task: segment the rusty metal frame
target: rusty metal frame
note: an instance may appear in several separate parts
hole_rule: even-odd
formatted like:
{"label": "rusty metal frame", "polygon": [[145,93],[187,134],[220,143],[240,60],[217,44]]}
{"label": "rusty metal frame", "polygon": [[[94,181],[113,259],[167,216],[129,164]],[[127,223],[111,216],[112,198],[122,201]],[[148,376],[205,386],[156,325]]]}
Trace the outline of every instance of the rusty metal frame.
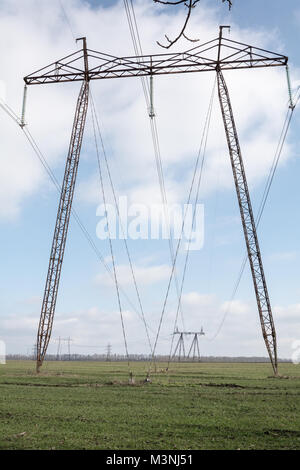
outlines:
{"label": "rusty metal frame", "polygon": [[78,99],[68,154],[58,210],[52,245],[47,276],[43,299],[37,339],[37,371],[38,373],[45,357],[51,334],[55,310],[58,289],[61,273],[72,204],[78,167],[80,153],[88,105],[89,83],[84,81],[81,88]]}
{"label": "rusty metal frame", "polygon": [[275,375],[277,375],[278,369],[277,357],[276,334],[268,291],[263,266],[259,244],[247,181],[236,127],[228,90],[224,77],[221,70],[217,70],[219,98],[225,131],[227,140],[230,157],[240,212],[246,245],[256,297],[263,336]]}
{"label": "rusty metal frame", "polygon": [[[183,53],[149,55],[122,57],[118,57],[92,50],[86,50],[82,49],[59,60],[25,77],[25,82],[29,85],[88,80],[149,76],[210,71],[215,71],[217,67],[222,70],[282,66],[287,64],[288,58],[283,55],[224,38],[218,38],[193,48]],[[82,60],[86,53],[90,64],[88,73]]]}

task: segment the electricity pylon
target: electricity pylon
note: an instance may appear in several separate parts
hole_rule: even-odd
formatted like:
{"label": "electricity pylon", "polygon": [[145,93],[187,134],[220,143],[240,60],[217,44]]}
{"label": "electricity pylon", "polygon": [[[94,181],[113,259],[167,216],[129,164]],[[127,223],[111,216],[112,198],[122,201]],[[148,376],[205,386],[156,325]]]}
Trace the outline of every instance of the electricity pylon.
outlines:
{"label": "electricity pylon", "polygon": [[111,357],[112,347],[110,343],[108,343],[106,349],[106,361],[109,361],[107,362],[111,361]]}
{"label": "electricity pylon", "polygon": [[83,81],[77,104],[69,150],[54,235],[38,332],[37,361],[37,371],[39,371],[46,353],[51,333],[70,215],[88,104],[89,84],[91,80],[116,78],[149,76],[151,80],[156,75],[213,71],[218,73],[219,97],[232,165],[244,233],[263,335],[274,372],[277,375],[277,357],[276,334],[272,314],[251,205],[250,197],[228,91],[222,72],[224,70],[247,69],[266,67],[287,66],[288,58],[283,55],[224,38],[222,32],[227,26],[220,26],[219,37],[182,53],[173,53],[127,57],[118,57],[87,49],[86,38],[80,38],[83,42],[83,48],[23,78],[27,85]]}
{"label": "electricity pylon", "polygon": [[[183,357],[183,359],[192,357],[194,361],[196,357],[200,360],[200,352],[198,336],[202,336],[205,334],[202,327],[201,326],[201,331],[199,332],[182,331],[182,332],[177,329],[174,331],[173,335],[179,335],[179,338],[173,354],[172,356],[173,360],[176,356],[177,353],[178,359],[180,361],[181,361],[181,357]],[[185,349],[184,336],[191,336],[192,334],[193,338],[188,354],[187,355],[186,357]],[[192,351],[193,355],[191,356]]]}
{"label": "electricity pylon", "polygon": [[66,343],[68,348],[68,359],[70,362],[71,358],[71,350],[70,345],[73,340],[70,337],[66,338],[62,338],[59,336],[60,337],[56,339],[56,341],[58,344],[56,360],[59,361],[61,358],[61,349],[62,343]]}

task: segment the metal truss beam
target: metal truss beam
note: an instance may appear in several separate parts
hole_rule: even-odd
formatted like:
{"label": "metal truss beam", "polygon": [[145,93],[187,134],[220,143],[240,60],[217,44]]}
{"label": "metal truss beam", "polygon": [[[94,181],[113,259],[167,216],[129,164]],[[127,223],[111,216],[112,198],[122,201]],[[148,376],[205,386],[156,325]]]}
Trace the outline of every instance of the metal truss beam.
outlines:
{"label": "metal truss beam", "polygon": [[231,104],[228,89],[222,71],[218,69],[217,73],[219,98],[224,125],[230,156],[235,185],[237,194],[241,217],[244,234],[256,297],[263,336],[275,375],[277,375],[278,370],[277,357],[276,334],[266,281],[265,278],[261,254],[256,229],[250,197],[240,146]]}
{"label": "metal truss beam", "polygon": [[[221,70],[282,66],[287,64],[289,58],[279,54],[225,38],[220,37],[182,53],[175,53],[126,57],[117,57],[88,49],[83,49],[67,56],[25,77],[25,81],[28,85],[89,80],[134,77],[210,71],[214,71],[217,67]],[[85,66],[86,54],[90,65],[88,72]]]}

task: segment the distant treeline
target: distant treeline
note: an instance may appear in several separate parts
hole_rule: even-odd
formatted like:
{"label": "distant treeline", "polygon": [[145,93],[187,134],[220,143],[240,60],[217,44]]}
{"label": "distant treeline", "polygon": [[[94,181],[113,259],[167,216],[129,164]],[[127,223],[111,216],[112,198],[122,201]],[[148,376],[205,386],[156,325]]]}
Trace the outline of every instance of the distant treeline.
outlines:
{"label": "distant treeline", "polygon": [[[45,359],[48,361],[83,361],[120,362],[128,360],[127,356],[123,355],[113,354],[109,356],[105,354],[95,354],[91,355],[73,354],[70,355],[66,354],[60,355],[47,355]],[[241,356],[237,357],[217,356],[202,356],[200,359],[186,358],[181,357],[180,359],[177,357],[172,359],[172,362],[217,362],[215,363],[224,362],[234,362],[265,363],[269,362],[269,358],[265,357],[245,357]],[[19,354],[8,354],[6,357],[7,360],[35,360],[35,358],[32,354],[31,356]],[[129,355],[129,361],[151,361],[151,355],[135,354],[134,355]],[[165,355],[155,355],[155,360],[159,362],[166,362],[169,360],[169,356]],[[288,359],[278,359],[278,362],[292,362]]]}

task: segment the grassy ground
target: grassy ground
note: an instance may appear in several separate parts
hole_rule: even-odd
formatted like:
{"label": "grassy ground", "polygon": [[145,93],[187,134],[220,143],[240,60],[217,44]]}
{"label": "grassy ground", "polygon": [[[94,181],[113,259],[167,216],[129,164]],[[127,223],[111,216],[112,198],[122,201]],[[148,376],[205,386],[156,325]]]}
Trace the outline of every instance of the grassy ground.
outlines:
{"label": "grassy ground", "polygon": [[136,385],[128,385],[128,369],[126,363],[68,362],[50,362],[44,365],[42,373],[37,376],[34,372],[34,363],[27,361],[10,361],[5,365],[0,366],[0,449],[166,449],[300,449],[300,367],[292,364],[280,364],[280,373],[288,377],[274,379],[269,364],[217,364],[211,363],[189,364],[173,364],[167,375],[163,370],[162,363],[149,384],[142,383],[148,366],[144,363],[132,363]]}

